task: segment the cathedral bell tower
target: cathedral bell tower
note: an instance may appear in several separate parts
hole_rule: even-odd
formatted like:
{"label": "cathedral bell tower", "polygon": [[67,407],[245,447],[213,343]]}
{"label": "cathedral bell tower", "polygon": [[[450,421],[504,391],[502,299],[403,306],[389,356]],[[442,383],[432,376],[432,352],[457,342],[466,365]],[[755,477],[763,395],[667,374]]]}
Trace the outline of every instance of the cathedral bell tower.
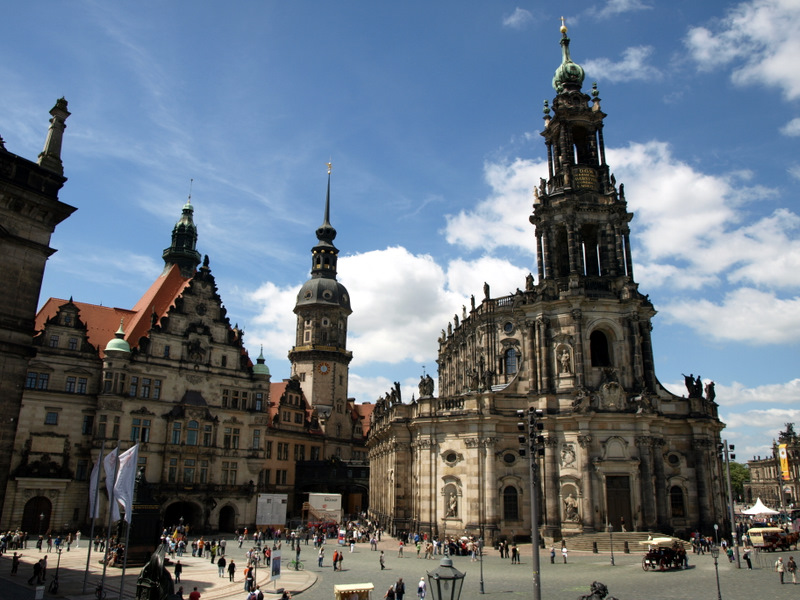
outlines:
{"label": "cathedral bell tower", "polygon": [[338,251],[333,243],[337,232],[330,223],[330,192],[331,166],[328,162],[328,182],[323,223],[316,231],[318,242],[312,249],[311,277],[301,288],[298,294],[294,312],[297,316],[296,341],[288,356],[291,363],[292,375],[298,378],[306,398],[326,421],[332,413],[343,417],[346,409],[349,369],[352,353],[347,350],[347,320],[351,312],[349,295],[345,287],[336,280]]}
{"label": "cathedral bell tower", "polygon": [[184,277],[192,277],[201,261],[200,253],[196,249],[198,235],[197,228],[193,221],[193,208],[190,195],[183,207],[181,217],[173,228],[171,246],[163,251],[163,258],[165,262],[164,273],[174,264],[178,265]]}
{"label": "cathedral bell tower", "polygon": [[535,203],[530,222],[535,225],[538,277],[537,296],[565,303],[557,312],[565,311],[582,331],[593,322],[604,324],[585,345],[579,332],[572,350],[576,367],[572,382],[576,388],[592,387],[609,377],[621,377],[628,388],[635,390],[654,390],[656,383],[649,336],[650,318],[656,314],[649,300],[639,293],[633,275],[629,224],[633,216],[627,209],[623,184],[618,185],[606,162],[603,132],[605,115],[601,110],[599,94],[595,83],[589,96],[581,91],[585,70],[571,59],[567,29],[562,20],[561,35],[562,62],[556,70],[552,82],[556,95],[551,106],[545,100],[543,132],[548,156],[548,179],[542,178],[534,191]]}

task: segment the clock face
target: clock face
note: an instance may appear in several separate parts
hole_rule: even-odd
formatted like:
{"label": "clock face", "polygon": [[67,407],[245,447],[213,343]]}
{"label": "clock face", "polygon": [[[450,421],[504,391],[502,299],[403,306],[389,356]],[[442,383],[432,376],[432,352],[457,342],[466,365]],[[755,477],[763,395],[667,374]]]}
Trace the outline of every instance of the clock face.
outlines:
{"label": "clock face", "polygon": [[318,365],[318,369],[319,373],[324,375],[329,373],[330,369],[329,363],[323,362]]}

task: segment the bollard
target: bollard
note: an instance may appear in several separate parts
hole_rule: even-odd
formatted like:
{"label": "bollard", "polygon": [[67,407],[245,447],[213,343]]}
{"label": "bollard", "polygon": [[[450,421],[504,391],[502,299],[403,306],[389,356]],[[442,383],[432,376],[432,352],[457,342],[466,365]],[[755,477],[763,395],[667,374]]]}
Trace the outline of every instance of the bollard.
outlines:
{"label": "bollard", "polygon": [[626,554],[630,554],[630,550],[628,541],[624,541],[624,553]]}
{"label": "bollard", "polygon": [[599,553],[598,552],[597,542],[593,540],[592,545],[592,552],[595,554]]}

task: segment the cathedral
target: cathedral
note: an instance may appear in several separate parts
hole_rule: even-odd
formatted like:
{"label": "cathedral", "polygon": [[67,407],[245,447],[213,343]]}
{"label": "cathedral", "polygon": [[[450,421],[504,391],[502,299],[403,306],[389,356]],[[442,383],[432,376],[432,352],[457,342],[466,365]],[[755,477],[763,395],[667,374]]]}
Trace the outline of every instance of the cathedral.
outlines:
{"label": "cathedral", "polygon": [[[347,291],[336,279],[335,229],[330,225],[330,170],[324,216],[313,248],[311,277],[302,287],[296,302],[297,342],[290,352],[291,378],[274,382],[262,353],[253,363],[243,343],[244,331],[231,323],[212,273],[208,256],[201,258],[191,197],[185,204],[163,255],[164,269],[131,309],[102,306],[72,299],[48,298],[33,319],[41,276],[31,293],[28,340],[20,339],[18,386],[21,399],[4,457],[8,481],[3,480],[1,530],[19,528],[32,534],[89,529],[89,476],[98,456],[120,445],[120,452],[139,443],[139,471],[159,505],[164,526],[186,523],[199,531],[232,531],[237,528],[286,524],[257,522],[258,493],[286,494],[288,519],[300,520],[306,492],[342,493],[344,512],[357,512],[367,504],[366,428],[370,406],[359,406],[347,397],[348,366],[352,356],[347,349],[347,319],[351,311]],[[55,193],[65,181],[61,172],[38,175],[36,165],[19,162],[19,174],[39,177],[44,190],[52,189],[53,198],[38,199],[40,229],[51,229],[74,209],[55,200]],[[27,243],[28,252],[45,260],[47,234],[38,245]],[[328,473],[347,470],[348,477],[308,479],[323,466]],[[62,126],[66,105],[56,112],[53,122]],[[106,492],[101,493],[101,521],[105,521]],[[0,236],[5,247],[14,237]]]}
{"label": "cathedral", "polygon": [[[537,495],[539,532],[548,539],[605,530],[652,531],[682,535],[724,522],[723,482],[717,454],[721,428],[711,386],[704,392],[693,378],[686,398],[672,394],[661,385],[655,373],[650,323],[656,312],[648,296],[641,293],[634,278],[630,231],[633,214],[627,210],[623,183],[618,184],[605,157],[604,115],[596,85],[588,95],[582,91],[584,69],[571,60],[566,26],[561,27],[562,61],[552,81],[556,94],[551,106],[545,101],[543,135],[549,169],[534,191],[533,214],[529,216],[536,242],[537,278],[530,274],[511,296],[492,297],[489,284],[484,284],[483,297],[454,318],[439,338],[437,398],[430,375],[421,379],[419,397],[410,403],[381,399],[372,413],[367,444],[370,462],[370,516],[391,531],[421,531],[436,536],[469,534],[492,540],[531,535],[531,460],[538,461]],[[521,456],[518,411],[541,410],[543,455]]]}

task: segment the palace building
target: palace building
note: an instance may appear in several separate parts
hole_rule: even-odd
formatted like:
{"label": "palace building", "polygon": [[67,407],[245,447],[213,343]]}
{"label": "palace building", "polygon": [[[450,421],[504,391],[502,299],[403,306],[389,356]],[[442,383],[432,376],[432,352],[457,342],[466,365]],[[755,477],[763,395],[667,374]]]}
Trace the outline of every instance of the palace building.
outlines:
{"label": "palace building", "polygon": [[562,61],[552,81],[556,94],[551,106],[545,101],[543,134],[549,167],[535,191],[531,233],[536,239],[537,267],[511,296],[492,297],[487,283],[481,301],[474,301],[441,332],[438,357],[438,397],[433,396],[433,381],[428,377],[420,381],[420,397],[409,403],[380,400],[372,413],[368,443],[370,466],[370,516],[392,531],[422,531],[437,535],[481,535],[487,541],[531,532],[530,455],[521,457],[517,411],[542,410],[544,456],[532,456],[539,463],[537,487],[541,533],[551,539],[582,533],[621,529],[683,534],[724,522],[723,483],[717,451],[722,427],[712,395],[693,388],[687,399],[668,392],[655,375],[650,320],[657,314],[649,298],[640,292],[634,277],[630,231],[633,214],[627,210],[623,183],[618,185],[605,156],[604,115],[596,85],[588,95],[581,90],[585,71],[571,59],[566,27],[561,28]]}
{"label": "palace building", "polygon": [[[10,473],[5,489],[0,529],[18,528],[35,533],[85,528],[88,521],[89,474],[103,447],[108,454],[119,442],[122,451],[139,442],[139,467],[160,507],[165,526],[186,522],[199,531],[228,531],[256,524],[257,495],[261,492],[287,495],[289,518],[300,518],[305,491],[343,492],[343,508],[349,513],[366,506],[365,424],[369,407],[356,406],[347,396],[347,370],[352,354],[346,350],[349,296],[336,279],[336,249],[332,243],[336,233],[330,223],[330,172],[323,225],[317,230],[318,245],[312,251],[312,275],[297,297],[298,339],[291,352],[292,376],[274,383],[262,353],[253,364],[243,344],[243,330],[230,322],[207,258],[201,262],[192,201],[187,201],[172,232],[171,245],[163,252],[164,270],[132,308],[112,308],[70,299],[51,298],[45,301],[30,329],[37,331],[20,380],[21,402],[13,449],[9,449]],[[298,490],[298,470],[306,474],[326,462],[330,468],[345,464],[358,465],[362,486],[320,478]],[[49,219],[66,216],[69,206],[53,211]],[[106,492],[101,493],[101,520],[105,520]]]}

